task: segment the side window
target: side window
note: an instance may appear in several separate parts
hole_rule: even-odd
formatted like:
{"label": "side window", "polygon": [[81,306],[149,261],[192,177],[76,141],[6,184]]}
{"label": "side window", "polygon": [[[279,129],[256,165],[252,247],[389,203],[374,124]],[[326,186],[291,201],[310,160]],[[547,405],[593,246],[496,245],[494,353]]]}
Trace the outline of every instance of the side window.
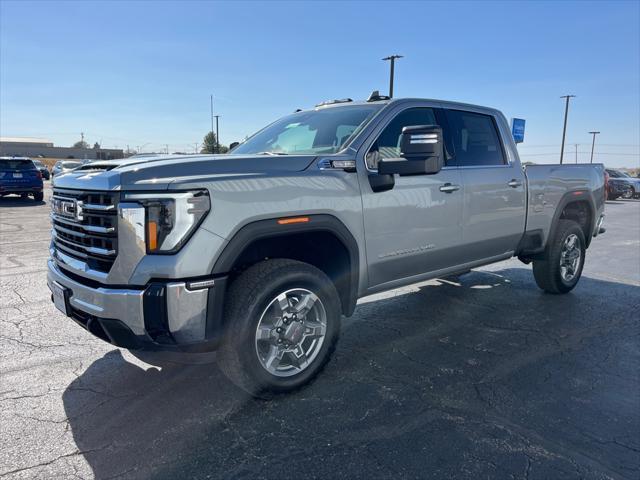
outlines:
{"label": "side window", "polygon": [[456,163],[460,166],[502,165],[506,163],[493,117],[476,113],[454,110],[446,110],[447,118],[455,151]]}
{"label": "side window", "polygon": [[410,108],[399,113],[385,128],[380,134],[369,150],[366,156],[367,167],[374,170],[377,169],[377,164],[380,159],[392,158],[396,158],[400,156],[400,138],[403,128],[407,126],[424,125],[438,125],[432,108]]}

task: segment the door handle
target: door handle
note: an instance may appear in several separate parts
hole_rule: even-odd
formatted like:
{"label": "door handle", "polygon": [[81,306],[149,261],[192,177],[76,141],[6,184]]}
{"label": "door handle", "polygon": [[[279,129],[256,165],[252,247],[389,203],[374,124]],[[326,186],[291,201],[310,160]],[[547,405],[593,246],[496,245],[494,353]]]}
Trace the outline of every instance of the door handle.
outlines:
{"label": "door handle", "polygon": [[460,189],[460,186],[449,183],[446,183],[439,188],[440,192],[448,193],[452,193]]}
{"label": "door handle", "polygon": [[522,186],[522,182],[518,180],[514,179],[512,179],[512,180],[508,182],[508,186],[512,187],[513,188],[517,188],[521,186]]}

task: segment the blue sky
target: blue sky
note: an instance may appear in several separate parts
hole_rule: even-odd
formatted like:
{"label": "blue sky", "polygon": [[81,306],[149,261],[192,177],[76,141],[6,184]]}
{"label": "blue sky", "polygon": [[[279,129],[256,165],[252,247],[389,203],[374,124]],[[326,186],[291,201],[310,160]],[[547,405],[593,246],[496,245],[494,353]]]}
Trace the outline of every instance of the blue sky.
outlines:
{"label": "blue sky", "polygon": [[406,55],[397,63],[395,95],[456,100],[498,107],[508,116],[527,119],[526,141],[519,148],[524,160],[547,162],[558,161],[564,105],[559,95],[575,93],[569,116],[566,153],[573,161],[575,144],[579,144],[579,161],[588,161],[591,138],[587,131],[600,129],[595,158],[612,166],[638,166],[640,162],[640,1],[612,2],[353,2],[268,2],[36,2],[0,0],[0,133],[4,136],[34,136],[50,138],[59,146],[75,142],[83,131],[88,142],[101,141],[104,146],[146,145],[145,150],[159,150],[168,144],[171,151],[192,151],[210,127],[209,94],[214,93],[216,113],[221,114],[221,143],[239,140],[280,116],[330,98],[364,98],[374,89],[387,90],[389,65],[379,59],[394,52]]}

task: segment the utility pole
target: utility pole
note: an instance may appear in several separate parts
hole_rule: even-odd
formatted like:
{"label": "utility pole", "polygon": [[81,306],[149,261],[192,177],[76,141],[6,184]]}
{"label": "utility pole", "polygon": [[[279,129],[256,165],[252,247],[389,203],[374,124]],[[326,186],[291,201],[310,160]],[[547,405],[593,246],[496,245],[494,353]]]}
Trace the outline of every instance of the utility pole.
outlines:
{"label": "utility pole", "polygon": [[214,131],[213,126],[214,128],[213,121],[214,123],[213,105],[213,96],[211,93],[210,100],[210,105],[211,123],[211,132],[213,133]]}
{"label": "utility pole", "polygon": [[395,54],[390,56],[389,56],[382,59],[384,61],[390,61],[390,69],[389,92],[389,98],[393,98],[394,76],[395,59],[404,58],[402,57],[404,56]]}
{"label": "utility pole", "polygon": [[216,142],[215,153],[220,153],[219,133],[219,119],[220,115],[215,115],[216,133]]}
{"label": "utility pole", "polygon": [[592,146],[591,152],[590,163],[593,163],[593,159],[595,142],[596,135],[601,133],[598,131],[591,131],[588,133],[593,135]]}
{"label": "utility pole", "polygon": [[578,161],[578,148],[579,144],[574,144],[575,148],[575,162],[577,165]]}
{"label": "utility pole", "polygon": [[165,144],[165,151],[167,155],[169,153],[168,144]]}
{"label": "utility pole", "polygon": [[563,157],[565,141],[568,114],[569,102],[570,98],[574,98],[576,96],[574,95],[566,95],[564,96],[559,97],[561,98],[565,98],[566,100],[565,108],[564,123],[562,139],[561,153],[560,156],[560,164],[564,163],[563,162]]}

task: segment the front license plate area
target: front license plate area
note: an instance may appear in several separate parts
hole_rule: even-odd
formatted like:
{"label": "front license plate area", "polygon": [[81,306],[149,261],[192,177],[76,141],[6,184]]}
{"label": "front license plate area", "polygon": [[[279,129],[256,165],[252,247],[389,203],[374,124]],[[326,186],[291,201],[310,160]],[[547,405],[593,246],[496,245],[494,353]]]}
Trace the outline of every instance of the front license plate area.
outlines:
{"label": "front license plate area", "polygon": [[53,282],[52,285],[52,289],[54,304],[61,312],[68,316],[68,307],[69,289],[68,289],[57,283]]}

